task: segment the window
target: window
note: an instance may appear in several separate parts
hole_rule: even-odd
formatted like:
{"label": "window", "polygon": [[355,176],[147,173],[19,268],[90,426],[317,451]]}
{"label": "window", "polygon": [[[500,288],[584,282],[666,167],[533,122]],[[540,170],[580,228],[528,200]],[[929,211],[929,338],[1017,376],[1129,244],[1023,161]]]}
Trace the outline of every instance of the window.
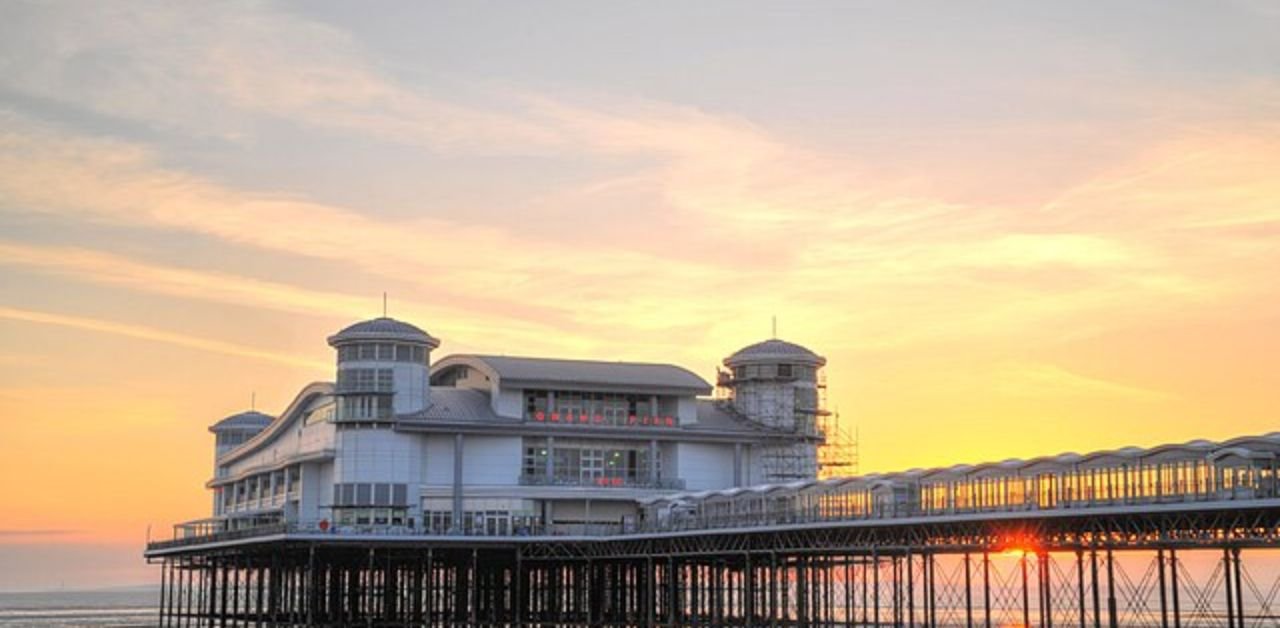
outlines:
{"label": "window", "polygon": [[597,449],[586,449],[581,451],[580,480],[588,482],[604,475],[604,454],[603,450]]}
{"label": "window", "polygon": [[792,377],[792,365],[788,364],[781,364],[777,366],[778,372],[778,377],[788,378]]}
{"label": "window", "polygon": [[654,403],[655,397],[648,395],[569,391],[526,390],[524,396],[524,415],[526,420],[543,422],[600,425],[620,427],[629,426],[674,426],[675,403],[673,399],[658,398],[658,404]]}
{"label": "window", "polygon": [[[528,439],[525,443],[522,469],[524,474],[538,483],[549,482],[566,485],[611,486],[631,486],[642,485],[650,480],[650,457],[647,445],[619,444],[611,445],[600,441],[572,440],[557,441],[552,455],[554,466],[552,479],[546,476],[547,448],[545,441],[538,439]],[[660,460],[654,460],[655,471],[660,471]]]}
{"label": "window", "polygon": [[407,506],[407,485],[402,483],[338,483],[333,486],[334,496],[332,505],[341,507],[356,506]]}
{"label": "window", "polygon": [[423,524],[426,531],[432,534],[447,534],[452,526],[452,513],[447,511],[426,511],[424,514]]}
{"label": "window", "polygon": [[338,371],[338,388],[340,392],[359,392],[363,391],[392,392],[394,388],[394,377],[392,369],[347,368]]}
{"label": "window", "polygon": [[343,420],[378,419],[391,417],[392,413],[392,401],[390,396],[359,396],[357,397],[347,397],[342,399],[342,411],[341,416]]}
{"label": "window", "polygon": [[546,445],[543,443],[525,447],[523,462],[523,473],[527,476],[545,476],[547,453]]}

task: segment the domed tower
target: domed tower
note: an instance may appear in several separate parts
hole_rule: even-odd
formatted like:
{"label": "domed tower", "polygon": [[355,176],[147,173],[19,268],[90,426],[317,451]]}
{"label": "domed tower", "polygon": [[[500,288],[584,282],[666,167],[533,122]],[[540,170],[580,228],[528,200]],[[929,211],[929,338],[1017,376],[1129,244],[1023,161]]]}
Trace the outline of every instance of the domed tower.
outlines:
{"label": "domed tower", "polygon": [[337,373],[335,394],[339,399],[337,415],[340,420],[378,420],[425,410],[430,402],[429,374],[430,352],[441,342],[416,326],[384,316],[351,325],[328,338],[328,344],[337,350]]}
{"label": "domed tower", "polygon": [[[246,442],[266,428],[275,419],[271,416],[254,410],[250,410],[229,416],[210,426],[209,431],[215,435],[215,453],[214,478],[222,478],[226,473],[226,469],[218,464],[217,460],[226,453]],[[212,495],[214,515],[223,514],[224,505],[222,487],[217,487]]]}
{"label": "domed tower", "polygon": [[817,448],[823,438],[816,419],[825,412],[819,402],[819,371],[826,363],[825,359],[803,346],[777,339],[771,339],[745,347],[726,358],[723,363],[729,371],[720,373],[719,385],[727,394],[728,402],[737,413],[749,420],[790,437],[777,445],[765,447],[759,452],[758,462],[765,482],[778,482],[815,478],[818,470]]}
{"label": "domed tower", "polygon": [[735,409],[745,416],[767,427],[789,432],[810,433],[816,428],[814,420],[820,411],[818,400],[818,372],[826,363],[825,359],[803,346],[777,339],[770,339],[741,349],[724,360],[724,364],[730,371],[721,374],[720,385],[727,389],[730,401]]}
{"label": "domed tower", "polygon": [[209,427],[209,431],[215,434],[215,459],[247,441],[267,427],[275,419],[271,416],[254,410],[250,410],[229,416]]}

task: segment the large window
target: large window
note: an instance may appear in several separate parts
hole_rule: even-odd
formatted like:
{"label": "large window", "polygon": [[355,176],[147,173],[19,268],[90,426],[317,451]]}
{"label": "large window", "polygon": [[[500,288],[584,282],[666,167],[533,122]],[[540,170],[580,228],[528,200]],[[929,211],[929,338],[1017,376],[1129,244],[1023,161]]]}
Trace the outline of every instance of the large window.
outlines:
{"label": "large window", "polygon": [[334,507],[333,512],[334,523],[340,527],[385,527],[389,526],[400,527],[413,527],[413,521],[408,515],[408,509],[403,507]]}
{"label": "large window", "polygon": [[339,370],[337,376],[337,388],[339,392],[393,392],[394,386],[393,369],[344,368]]}
{"label": "large window", "polygon": [[342,397],[340,419],[347,420],[372,419],[387,418],[392,415],[392,400],[390,395],[372,395],[364,396]]}
{"label": "large window", "polygon": [[408,504],[407,485],[400,483],[335,483],[333,487],[332,505],[336,507],[343,506],[403,506]]}
{"label": "large window", "polygon": [[[557,441],[550,453],[545,442],[539,439],[528,439],[526,443],[522,468],[526,482],[533,484],[548,484],[602,486],[643,486],[650,482],[650,463],[648,446],[612,445],[588,441]],[[658,459],[653,461],[656,474],[661,472],[660,453]],[[549,454],[552,459],[551,476],[547,471],[547,458]]]}
{"label": "large window", "polygon": [[419,345],[400,343],[362,343],[342,345],[338,350],[338,362],[361,361],[385,361],[408,362],[426,364],[426,349]]}

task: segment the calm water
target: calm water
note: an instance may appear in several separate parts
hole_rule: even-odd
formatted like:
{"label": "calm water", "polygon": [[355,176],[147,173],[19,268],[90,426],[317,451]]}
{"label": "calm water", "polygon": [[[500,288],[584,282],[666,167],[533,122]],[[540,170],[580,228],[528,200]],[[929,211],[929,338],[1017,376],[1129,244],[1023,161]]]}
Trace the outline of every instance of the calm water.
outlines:
{"label": "calm water", "polygon": [[115,590],[39,592],[35,593],[0,593],[0,627],[96,627],[100,626],[121,627],[151,627],[157,624],[158,591],[152,588]]}

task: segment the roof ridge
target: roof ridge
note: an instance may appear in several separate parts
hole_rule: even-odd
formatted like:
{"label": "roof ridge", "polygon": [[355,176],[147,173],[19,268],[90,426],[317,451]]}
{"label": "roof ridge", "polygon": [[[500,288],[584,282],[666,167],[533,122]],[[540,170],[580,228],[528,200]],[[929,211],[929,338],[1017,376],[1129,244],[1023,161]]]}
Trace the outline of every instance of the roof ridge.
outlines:
{"label": "roof ridge", "polygon": [[515,355],[470,353],[472,354],[453,354],[445,357],[466,356],[483,359],[488,359],[492,358],[556,362],[574,362],[590,364],[611,364],[628,365],[674,367],[688,370],[686,367],[668,362],[649,362],[625,360],[613,360],[582,358],[568,358]]}

